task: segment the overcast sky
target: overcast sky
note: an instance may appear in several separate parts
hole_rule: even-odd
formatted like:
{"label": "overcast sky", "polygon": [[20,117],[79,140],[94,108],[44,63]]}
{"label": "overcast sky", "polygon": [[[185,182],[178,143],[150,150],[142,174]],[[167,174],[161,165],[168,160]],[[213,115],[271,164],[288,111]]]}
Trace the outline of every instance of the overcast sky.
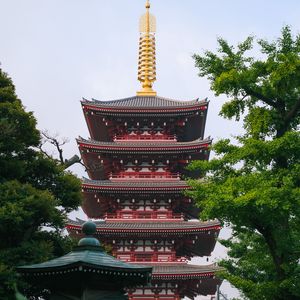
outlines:
{"label": "overcast sky", "polygon": [[[28,110],[33,111],[40,129],[58,133],[63,137],[68,137],[70,142],[65,149],[66,158],[78,153],[75,139],[78,135],[89,137],[79,101],[82,97],[106,100],[123,98],[134,95],[139,88],[137,78],[138,28],[138,19],[144,12],[145,0],[0,0],[0,56],[1,68],[10,74],[15,84],[18,95]],[[215,50],[217,46],[216,40],[219,35],[234,44],[252,34],[260,38],[274,39],[279,36],[282,26],[291,25],[293,32],[298,33],[300,29],[300,1],[294,0],[225,0],[180,0],[151,0],[151,10],[157,19],[157,81],[154,87],[160,96],[185,100],[208,97],[210,101],[206,133],[216,140],[222,137],[229,137],[241,131],[240,124],[223,120],[217,115],[225,97],[215,97],[210,90],[207,80],[198,77],[192,57],[192,53],[202,53],[206,49]],[[84,175],[84,171],[77,167],[72,170],[80,176]]]}

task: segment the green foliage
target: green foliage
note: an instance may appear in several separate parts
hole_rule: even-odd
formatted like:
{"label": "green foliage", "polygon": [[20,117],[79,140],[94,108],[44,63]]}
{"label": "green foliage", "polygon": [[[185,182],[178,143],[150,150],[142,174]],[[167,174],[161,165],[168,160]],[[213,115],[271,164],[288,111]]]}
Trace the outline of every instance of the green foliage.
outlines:
{"label": "green foliage", "polygon": [[206,220],[216,218],[232,226],[233,236],[228,240],[221,241],[228,249],[228,258],[220,263],[226,268],[222,275],[240,290],[246,298],[258,300],[289,299],[300,299],[299,262],[300,254],[300,134],[298,129],[300,121],[300,35],[294,38],[289,27],[284,27],[280,38],[273,43],[263,40],[258,40],[262,55],[260,60],[248,55],[253,46],[254,40],[251,36],[235,48],[222,39],[218,39],[220,47],[217,54],[206,52],[203,56],[194,55],[195,62],[200,71],[200,76],[207,76],[211,83],[211,88],[217,95],[224,94],[230,99],[223,105],[220,114],[228,119],[243,120],[245,134],[236,137],[238,143],[232,144],[230,140],[221,140],[212,147],[216,154],[215,158],[210,161],[198,161],[191,164],[190,169],[200,171],[203,177],[201,181],[190,181],[194,189],[191,193],[202,210],[201,217]]}
{"label": "green foliage", "polygon": [[56,161],[46,156],[37,149],[40,142],[40,134],[36,127],[36,120],[31,112],[26,112],[21,102],[16,96],[14,86],[10,78],[0,69],[0,170],[0,299],[15,299],[15,282],[21,288],[26,289],[28,295],[33,299],[34,295],[38,296],[41,291],[34,291],[19,279],[14,268],[19,265],[41,262],[63,254],[70,250],[73,244],[69,238],[62,236],[67,213],[79,206],[81,201],[80,181]]}

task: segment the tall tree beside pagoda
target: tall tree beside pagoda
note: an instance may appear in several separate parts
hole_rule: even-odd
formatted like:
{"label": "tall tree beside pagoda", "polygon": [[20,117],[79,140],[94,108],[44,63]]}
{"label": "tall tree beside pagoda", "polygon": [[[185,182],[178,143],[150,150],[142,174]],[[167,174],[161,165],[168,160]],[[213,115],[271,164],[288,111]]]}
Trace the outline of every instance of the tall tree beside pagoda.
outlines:
{"label": "tall tree beside pagoda", "polygon": [[[80,181],[70,173],[65,171],[63,167],[56,161],[47,157],[37,149],[40,142],[40,134],[36,127],[36,120],[31,112],[26,112],[21,102],[16,95],[14,86],[11,79],[0,68],[0,197],[0,299],[11,299],[14,285],[16,281],[14,267],[18,265],[40,262],[62,254],[69,248],[70,241],[61,236],[61,231],[64,227],[65,214],[78,207],[81,201],[80,186]],[[43,230],[43,226],[47,226],[50,231]]]}
{"label": "tall tree beside pagoda", "polygon": [[190,168],[199,170],[206,175],[204,182],[193,182],[195,189],[193,193],[202,209],[202,218],[217,218],[232,225],[233,233],[232,238],[222,243],[229,249],[229,259],[222,261],[227,271],[224,276],[250,299],[300,299],[300,269],[299,265],[300,249],[300,137],[299,129],[300,121],[300,36],[293,37],[289,27],[284,27],[280,38],[274,42],[258,40],[263,59],[258,59],[247,55],[254,45],[254,40],[251,36],[235,48],[222,39],[218,39],[219,49],[217,54],[208,51],[203,55],[195,55],[196,66],[200,69],[200,76],[207,76],[211,83],[211,88],[217,95],[224,94],[230,99],[223,105],[220,115],[228,119],[243,120],[245,133],[237,137],[238,145],[234,144],[229,140],[222,140],[213,145],[216,157],[210,161],[194,162]]}

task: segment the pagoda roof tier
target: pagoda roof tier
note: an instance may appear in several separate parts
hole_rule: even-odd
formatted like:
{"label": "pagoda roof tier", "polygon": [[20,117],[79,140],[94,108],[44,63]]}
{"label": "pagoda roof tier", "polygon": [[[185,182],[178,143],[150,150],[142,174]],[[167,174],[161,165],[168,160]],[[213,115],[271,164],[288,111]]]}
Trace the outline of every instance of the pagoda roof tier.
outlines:
{"label": "pagoda roof tier", "polygon": [[170,181],[165,180],[149,181],[126,181],[100,180],[91,180],[83,177],[82,188],[86,192],[94,192],[94,193],[106,191],[114,191],[115,193],[132,192],[136,193],[137,191],[140,192],[154,193],[161,192],[168,193],[168,192],[172,193],[177,192],[175,193],[182,193],[183,190],[191,189],[186,182],[182,180]]}
{"label": "pagoda roof tier", "polygon": [[[83,99],[82,106],[84,114],[90,134],[93,139],[107,141],[112,141],[118,133],[117,128],[121,128],[125,123],[130,124],[139,122],[147,124],[154,122],[156,124],[157,122],[175,125],[178,130],[178,138],[184,140],[194,140],[198,138],[203,138],[204,134],[208,106],[209,102],[206,100],[179,101],[160,97],[146,97],[134,96],[134,97],[117,100],[107,101],[90,100]],[[186,124],[184,127],[183,122]]]}
{"label": "pagoda roof tier", "polygon": [[[172,217],[172,219],[184,218],[185,219],[198,219],[200,208],[195,207],[195,202],[179,193],[168,194],[168,198],[166,200],[166,193],[163,191],[160,193],[153,195],[153,193],[142,193],[138,191],[129,193],[127,194],[126,192],[121,195],[112,191],[105,191],[91,192],[83,191],[83,196],[82,209],[89,218],[99,219],[108,218],[112,218],[111,215],[116,213],[125,202],[131,202],[131,205],[135,207],[144,207],[147,200],[153,201],[153,198],[158,198],[158,204],[156,201],[152,203],[156,209],[156,205],[162,205],[162,203],[169,204],[176,217]],[[144,213],[138,211],[135,215]],[[136,199],[133,204],[132,199]],[[133,215],[131,219],[136,219]],[[177,216],[181,214],[181,218]],[[163,222],[166,219],[162,218]],[[139,219],[141,215],[136,218]],[[117,219],[117,216],[113,217]],[[171,200],[171,203],[168,201]]]}
{"label": "pagoda roof tier", "polygon": [[[106,180],[110,178],[113,163],[119,163],[120,159],[127,161],[125,167],[133,167],[137,166],[133,162],[133,157],[139,161],[147,160],[171,160],[171,167],[174,160],[179,170],[173,172],[176,173],[180,172],[191,177],[195,175],[198,177],[198,174],[186,170],[185,168],[189,161],[190,160],[207,160],[210,152],[209,150],[212,140],[208,138],[204,140],[200,139],[188,142],[165,141],[128,141],[108,142],[79,138],[77,140],[83,161],[87,169],[88,174],[91,179],[98,180]],[[170,173],[171,177],[167,177],[166,179],[172,179],[180,177]],[[112,174],[114,178],[118,178],[118,174]],[[153,175],[152,179],[155,179],[155,174],[150,174]],[[149,178],[146,173],[144,178]],[[158,164],[153,166],[161,167]]]}
{"label": "pagoda roof tier", "polygon": [[[96,221],[97,230],[95,236],[97,236],[101,239],[112,239],[110,240],[119,239],[117,240],[131,238],[140,239],[165,238],[174,239],[176,244],[176,252],[178,256],[182,256],[191,257],[195,255],[202,256],[209,256],[215,247],[216,239],[221,228],[221,223],[217,220],[203,222],[199,221],[183,221],[183,220],[168,222],[159,222],[153,220],[136,222],[136,221],[104,221]],[[84,221],[79,219],[75,221],[71,220],[70,219],[66,227],[71,235],[81,237],[81,228]]]}
{"label": "pagoda roof tier", "polygon": [[[218,220],[206,221],[184,221],[182,220],[170,222],[156,222],[152,220],[148,222],[142,221],[143,222],[129,221],[125,220],[120,222],[108,221],[102,220],[104,221],[95,221],[97,226],[97,230],[96,234],[101,236],[106,235],[138,235],[142,234],[143,237],[158,235],[163,236],[161,235],[169,236],[170,234],[175,236],[185,234],[205,233],[213,231],[218,231],[221,229],[221,225]],[[78,219],[75,221],[70,219],[66,228],[73,230],[81,230],[82,225],[85,221]]]}
{"label": "pagoda roof tier", "polygon": [[193,153],[198,152],[203,149],[207,149],[210,145],[212,141],[210,138],[204,139],[205,140],[199,139],[190,142],[160,141],[140,141],[104,142],[87,139],[80,138],[76,140],[81,149],[87,149],[94,152],[101,153],[101,152],[108,153],[133,153],[131,152],[147,153],[152,152],[149,154],[160,153]]}
{"label": "pagoda roof tier", "polygon": [[135,96],[116,100],[102,101],[92,99],[92,101],[85,99],[84,98],[81,102],[84,109],[104,112],[108,115],[112,115],[116,114],[121,115],[136,113],[138,114],[140,113],[144,115],[145,113],[156,114],[168,114],[172,113],[178,115],[180,112],[185,113],[202,110],[201,111],[207,110],[208,103],[207,99],[201,100],[197,99],[188,101],[182,100],[175,100],[162,97],[158,96]]}
{"label": "pagoda roof tier", "polygon": [[151,282],[151,286],[159,289],[159,285],[163,282],[172,283],[177,286],[180,293],[181,298],[187,297],[190,299],[195,299],[199,295],[214,295],[217,289],[217,285],[219,285],[223,282],[218,278],[217,278],[215,273],[223,269],[214,264],[203,266],[189,264],[183,263],[172,263],[168,264],[158,264],[160,265],[148,264],[153,266],[153,272]]}
{"label": "pagoda roof tier", "polygon": [[[122,202],[122,198],[117,198],[121,195],[111,195],[110,192],[105,192],[97,193],[96,198],[94,193],[90,193],[84,192],[82,207],[83,210],[88,217],[89,218],[101,219],[102,218],[114,218],[118,219],[118,216],[111,216],[117,213],[119,202],[123,203]],[[187,202],[182,195],[177,195],[173,198],[176,204],[172,209],[174,216],[169,217],[173,220],[180,219],[198,219],[200,209],[196,207],[193,202]],[[127,201],[129,201],[133,198],[137,199],[132,205],[136,207],[143,207],[144,205],[143,201],[139,201],[142,197],[144,195],[149,199],[153,199],[153,194],[148,195],[142,194],[138,191],[135,195],[130,192],[131,199]],[[136,211],[135,216],[129,217],[126,218],[133,219],[140,219],[143,214],[143,218],[148,218],[152,217],[150,213],[145,217],[144,211]],[[157,216],[157,220],[165,221],[165,218],[160,217],[160,220]],[[159,211],[155,213],[159,216]],[[157,203],[153,203],[154,206]]]}
{"label": "pagoda roof tier", "polygon": [[221,268],[214,264],[206,265],[205,266],[201,265],[196,265],[184,263],[152,264],[143,262],[143,265],[148,265],[153,267],[152,280],[173,280],[175,279],[180,280],[184,280],[197,279],[209,277],[214,277],[216,272],[221,270]]}

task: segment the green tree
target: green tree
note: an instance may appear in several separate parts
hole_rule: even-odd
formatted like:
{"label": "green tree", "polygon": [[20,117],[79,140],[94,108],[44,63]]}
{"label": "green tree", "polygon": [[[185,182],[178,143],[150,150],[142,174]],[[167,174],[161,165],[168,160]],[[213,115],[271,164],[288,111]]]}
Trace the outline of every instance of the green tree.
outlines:
{"label": "green tree", "polygon": [[76,177],[66,170],[64,165],[46,155],[38,148],[41,140],[40,133],[36,128],[36,120],[31,112],[26,112],[21,102],[16,95],[14,86],[10,78],[0,68],[0,198],[0,299],[14,299],[16,281],[20,288],[26,288],[27,295],[33,299],[35,294],[40,293],[25,285],[19,280],[15,272],[15,266],[40,262],[65,253],[70,248],[72,241],[61,234],[64,227],[67,213],[79,206],[81,202],[80,181]]}
{"label": "green tree", "polygon": [[[245,133],[236,137],[235,144],[228,139],[218,141],[212,148],[217,156],[208,162],[202,161],[194,162],[189,168],[200,170],[204,180],[190,182],[194,188],[192,195],[202,209],[201,218],[208,219],[219,218],[223,223],[232,225],[233,234],[230,239],[221,241],[228,249],[228,258],[220,262],[225,268],[223,276],[241,291],[246,298],[263,300],[300,299],[300,136],[299,132],[300,112],[300,36],[293,37],[289,26],[282,28],[282,34],[276,41],[256,40],[251,37],[234,47],[222,38],[218,39],[219,47],[217,53],[208,51],[201,55],[194,55],[195,62],[200,71],[199,75],[207,77],[211,84],[211,89],[218,95],[225,94],[229,99],[223,106],[220,113],[223,117],[243,122]],[[249,55],[254,45],[258,45],[260,52],[259,59]]]}

